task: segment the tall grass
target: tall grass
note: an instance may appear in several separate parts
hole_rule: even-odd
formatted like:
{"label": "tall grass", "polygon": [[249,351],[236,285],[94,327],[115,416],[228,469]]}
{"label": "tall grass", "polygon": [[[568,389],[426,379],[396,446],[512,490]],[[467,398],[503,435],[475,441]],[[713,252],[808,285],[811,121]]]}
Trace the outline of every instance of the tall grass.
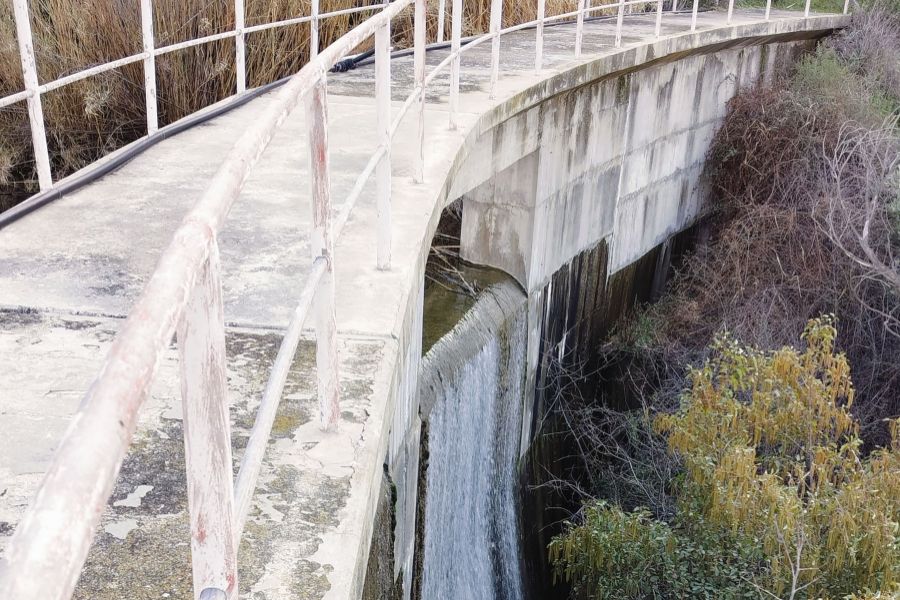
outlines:
{"label": "tall grass", "polygon": [[[54,179],[65,176],[145,134],[143,67],[137,63],[66,86],[43,96],[45,121]],[[42,83],[99,64],[141,52],[140,0],[31,0],[31,17],[39,76]],[[170,53],[157,59],[157,79],[160,125],[165,125],[229,96],[235,91],[234,42],[228,39]],[[37,188],[27,111],[23,102],[0,110],[0,211],[35,192]],[[234,29],[234,6],[231,0],[155,0],[154,5],[155,43],[157,47]],[[309,24],[300,24],[246,35],[248,86],[259,86],[298,71],[308,60]],[[0,97],[23,90],[11,0],[0,0]],[[245,21],[248,26],[310,14],[310,0],[247,0]],[[464,34],[483,32],[489,28],[490,0],[464,0]],[[320,42],[323,48],[368,16],[364,13],[323,19],[320,24]],[[512,24],[535,19],[536,1],[504,0],[505,23]],[[395,43],[401,47],[411,39],[413,15],[410,9],[394,22]],[[380,4],[380,0],[322,0],[320,13],[356,6]],[[578,0],[548,0],[548,16],[573,10]],[[429,40],[436,37],[438,1],[428,1]],[[449,31],[449,13],[444,22]]]}

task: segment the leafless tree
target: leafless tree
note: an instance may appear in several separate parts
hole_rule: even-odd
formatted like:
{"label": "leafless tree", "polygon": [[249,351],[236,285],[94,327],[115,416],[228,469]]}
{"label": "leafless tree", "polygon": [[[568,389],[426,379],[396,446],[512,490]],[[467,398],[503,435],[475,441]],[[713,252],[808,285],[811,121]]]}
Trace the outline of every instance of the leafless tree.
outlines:
{"label": "leafless tree", "polygon": [[[879,282],[900,298],[900,259],[895,252],[897,222],[892,222],[891,210],[900,210],[896,205],[900,200],[900,138],[898,134],[898,121],[895,115],[878,128],[869,128],[849,122],[841,126],[836,143],[830,151],[825,150],[821,176],[817,178],[820,187],[810,192],[820,195],[824,201],[813,203],[819,207],[818,221],[828,237],[852,262],[859,266],[862,278]],[[861,298],[870,308],[883,316],[886,324],[896,335],[900,335],[900,319],[895,311],[874,305]]]}
{"label": "leafless tree", "polygon": [[[629,381],[623,381],[636,404],[632,409],[617,410],[601,399],[588,398],[583,395],[581,385],[586,375],[584,366],[571,356],[547,358],[553,363],[548,370],[552,374],[546,390],[550,395],[548,405],[574,453],[578,472],[563,478],[551,478],[542,485],[581,501],[601,496],[629,510],[638,507],[645,507],[661,520],[670,520],[675,515],[675,503],[668,486],[680,468],[677,458],[668,452],[666,440],[654,432],[652,422],[657,411],[649,405],[642,369],[625,369],[623,377]],[[616,351],[607,347],[601,350],[607,361],[622,360]],[[605,385],[598,372],[593,372],[591,379]]]}

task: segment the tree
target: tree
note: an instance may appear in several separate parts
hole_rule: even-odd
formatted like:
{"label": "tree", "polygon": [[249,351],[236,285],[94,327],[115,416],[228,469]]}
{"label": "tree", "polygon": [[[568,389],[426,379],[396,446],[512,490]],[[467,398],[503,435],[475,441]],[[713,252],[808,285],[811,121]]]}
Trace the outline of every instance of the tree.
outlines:
{"label": "tree", "polygon": [[[822,196],[819,220],[828,238],[852,261],[861,268],[862,277],[882,284],[890,288],[895,296],[900,296],[900,259],[895,255],[896,237],[900,227],[900,136],[898,132],[898,116],[894,113],[881,127],[869,128],[848,121],[840,129],[833,149],[823,152],[822,175],[818,178],[821,188],[811,192]],[[860,299],[883,317],[887,328],[900,337],[900,320],[895,306],[874,306],[864,298]]]}

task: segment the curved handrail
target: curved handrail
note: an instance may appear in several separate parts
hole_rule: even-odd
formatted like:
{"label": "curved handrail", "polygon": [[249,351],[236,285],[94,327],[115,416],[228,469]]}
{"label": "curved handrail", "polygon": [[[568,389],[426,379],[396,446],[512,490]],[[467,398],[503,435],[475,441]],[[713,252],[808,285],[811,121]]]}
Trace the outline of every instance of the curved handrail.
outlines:
{"label": "curved handrail", "polygon": [[[158,47],[152,50],[138,53],[92,66],[43,83],[38,86],[37,92],[43,94],[102,73],[145,60],[151,56],[159,56],[196,46],[252,33],[294,25],[313,22],[329,18],[379,10],[383,9],[383,5],[369,5],[322,13],[316,16],[308,15],[264,23],[232,30]],[[34,96],[36,91],[28,89],[5,96],[0,96],[0,109]]]}
{"label": "curved handrail", "polygon": [[[390,268],[391,143],[405,114],[416,105],[418,122],[415,180],[422,181],[424,174],[424,113],[426,89],[441,70],[451,65],[451,126],[453,122],[462,54],[491,39],[491,94],[499,76],[500,36],[537,24],[536,67],[540,68],[544,23],[577,16],[576,55],[586,13],[617,7],[616,46],[621,44],[623,9],[638,0],[622,0],[598,7],[582,0],[576,12],[545,17],[543,0],[537,0],[541,19],[501,29],[500,0],[492,0],[491,31],[460,45],[462,0],[453,0],[452,51],[427,74],[425,66],[425,0],[396,0],[374,7],[378,12],[325,48],[288,81],[233,146],[205,190],[179,226],[111,348],[103,366],[73,418],[45,478],[9,544],[0,591],[0,598],[64,599],[70,597],[135,429],[140,408],[146,398],[160,362],[178,331],[195,591],[218,590],[233,598],[237,589],[236,554],[285,382],[308,314],[314,315],[317,347],[317,381],[321,423],[326,428],[334,425],[338,416],[336,334],[334,307],[333,240],[340,234],[368,179],[377,176],[378,267]],[[224,327],[218,235],[248,176],[276,132],[303,99],[306,103],[313,215],[311,268],[273,365],[235,483],[232,478],[231,449],[224,363]],[[327,135],[326,80],[330,68],[375,35],[377,146],[338,215],[331,214]],[[415,83],[399,114],[391,120],[390,83],[390,23],[400,12],[415,5],[414,47]],[[34,71],[25,78],[34,94],[27,98],[31,110],[41,99]],[[664,0],[655,1],[657,37]],[[147,52],[121,60],[147,60]],[[30,51],[30,36],[21,44],[25,55]],[[301,18],[314,23],[327,14]],[[151,58],[171,46],[150,51]],[[696,0],[691,28],[696,26]]]}

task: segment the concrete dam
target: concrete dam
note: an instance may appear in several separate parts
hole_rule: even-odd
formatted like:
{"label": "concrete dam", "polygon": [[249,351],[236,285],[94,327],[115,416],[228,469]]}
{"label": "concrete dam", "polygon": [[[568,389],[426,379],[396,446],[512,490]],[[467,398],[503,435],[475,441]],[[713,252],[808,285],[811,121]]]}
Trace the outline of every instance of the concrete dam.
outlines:
{"label": "concrete dam", "polygon": [[[29,598],[36,585],[13,577],[20,565],[29,572],[53,543],[87,559],[65,566],[75,574],[52,590],[78,598],[197,598],[206,589],[241,598],[436,598],[509,600],[541,596],[541,567],[534,561],[544,523],[534,521],[539,498],[527,494],[540,420],[547,412],[554,363],[589,359],[613,322],[664,277],[671,256],[703,214],[707,195],[702,176],[706,153],[732,97],[741,89],[766,83],[846,22],[847,16],[742,9],[727,17],[724,11],[665,13],[658,34],[653,12],[553,26],[542,32],[540,70],[535,70],[536,32],[526,28],[503,35],[497,59],[490,44],[478,45],[462,56],[460,94],[447,96],[455,75],[435,72],[430,89],[417,86],[417,57],[399,52],[389,63],[388,105],[373,84],[385,63],[362,63],[308,93],[327,105],[327,127],[303,111],[287,112],[243,179],[227,222],[216,218],[210,255],[220,264],[225,413],[228,517],[246,503],[247,513],[208,564],[197,568],[198,549],[216,541],[199,534],[193,508],[198,501],[183,440],[191,408],[185,402],[182,342],[160,334],[151,385],[117,444],[124,451],[80,536],[40,538],[52,482],[63,476],[56,453],[78,427],[118,342],[139,319],[132,309],[157,282],[155,269],[176,229],[195,223],[192,211],[249,122],[266,121],[292,89],[268,91],[198,125],[166,137],[118,167],[4,222],[0,234],[0,352],[8,366],[0,376],[0,597]],[[454,311],[429,301],[425,274],[430,248],[451,211],[462,260],[495,273],[479,295]],[[320,426],[323,373],[322,330],[311,322],[294,327],[299,289],[312,280],[333,282],[335,388],[341,399],[332,428]],[[301,143],[308,136],[328,139],[329,184],[336,201],[326,212],[337,224],[328,266],[314,258],[322,242],[321,216],[314,209],[317,155]],[[384,241],[373,225],[385,219],[376,182],[356,179],[359,172],[379,173],[371,152],[390,154],[388,263],[382,264]],[[286,367],[262,446],[255,440],[273,362]],[[264,449],[249,496],[242,496],[243,457]],[[426,53],[422,69],[446,64],[454,49],[441,44]],[[421,92],[423,129],[403,115]],[[366,123],[394,124],[390,144]],[[295,350],[284,360],[279,345],[293,334]],[[582,27],[579,56],[571,51],[577,28]]]}

